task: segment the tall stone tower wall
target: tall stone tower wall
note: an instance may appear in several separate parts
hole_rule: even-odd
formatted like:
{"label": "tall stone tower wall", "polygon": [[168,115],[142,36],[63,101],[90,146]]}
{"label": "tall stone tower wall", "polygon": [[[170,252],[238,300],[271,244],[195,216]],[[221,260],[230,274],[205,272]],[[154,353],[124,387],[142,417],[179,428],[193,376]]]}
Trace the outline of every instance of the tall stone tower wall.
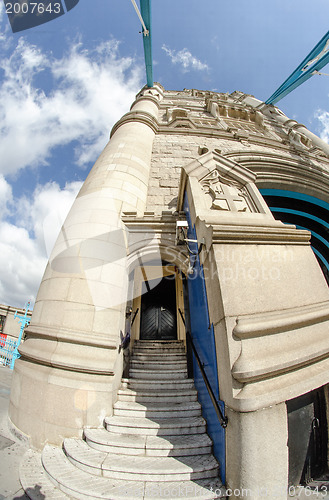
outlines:
{"label": "tall stone tower wall", "polygon": [[[142,89],[131,109],[113,128],[110,141],[88,176],[61,231],[43,278],[21,356],[15,367],[10,412],[11,421],[39,447],[48,441],[59,445],[63,437],[81,434],[83,426],[100,426],[105,415],[111,413],[124,367],[121,339],[126,331],[126,311],[133,305],[138,317],[132,330],[132,342],[139,336],[141,282],[158,276],[159,269],[168,264],[177,275],[177,304],[184,310],[182,275],[188,284],[185,293],[196,298],[194,308],[185,307],[185,317],[190,316],[192,335],[198,314],[198,298],[203,299],[207,316],[205,331],[195,331],[202,351],[210,353],[213,360],[207,359],[219,397],[224,403],[229,422],[226,432],[226,450],[219,459],[227,463],[227,485],[234,490],[280,491],[278,498],[285,498],[289,468],[287,401],[320,388],[327,394],[329,359],[329,293],[327,284],[310,245],[310,232],[275,219],[259,190],[278,190],[307,202],[315,200],[323,212],[329,201],[329,146],[297,122],[290,120],[279,110],[243,93],[223,94],[199,90],[167,91],[157,84],[151,89]],[[177,245],[176,221],[188,220],[188,234],[198,240],[198,256],[186,245]],[[180,324],[178,336],[185,340],[184,328]]]}

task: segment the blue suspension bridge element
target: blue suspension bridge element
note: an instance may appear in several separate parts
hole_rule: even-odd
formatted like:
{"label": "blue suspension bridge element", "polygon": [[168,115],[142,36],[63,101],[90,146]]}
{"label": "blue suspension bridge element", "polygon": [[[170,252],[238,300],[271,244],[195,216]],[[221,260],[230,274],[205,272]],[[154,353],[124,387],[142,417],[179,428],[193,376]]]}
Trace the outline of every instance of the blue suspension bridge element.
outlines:
{"label": "blue suspension bridge element", "polygon": [[329,30],[320,41],[296,69],[272,95],[272,96],[264,102],[267,104],[274,104],[284,97],[293,90],[315,74],[319,74],[319,70],[329,63]]}
{"label": "blue suspension bridge element", "polygon": [[18,353],[18,348],[22,339],[25,327],[30,323],[30,318],[26,317],[30,306],[30,302],[25,303],[25,312],[24,316],[22,316],[18,315],[17,310],[16,311],[14,317],[14,318],[18,318],[19,323],[21,323],[21,326],[19,336],[14,350],[12,356],[10,367],[11,370],[13,370],[15,362],[20,356],[19,351]]}
{"label": "blue suspension bridge element", "polygon": [[275,218],[279,219],[287,223],[293,224],[300,229],[305,229],[311,232],[311,247],[318,259],[322,264],[321,266],[329,285],[329,225],[327,221],[329,220],[329,204],[326,202],[313,196],[307,195],[303,193],[295,192],[289,190],[273,189],[261,189],[260,191],[268,205]]}
{"label": "blue suspension bridge element", "polygon": [[144,21],[148,34],[143,33],[143,40],[145,63],[146,68],[147,84],[148,87],[153,87],[154,82],[153,81],[153,72],[152,49],[151,26],[151,0],[140,0],[141,12],[142,17]]}
{"label": "blue suspension bridge element", "polygon": [[148,87],[153,87],[153,68],[152,51],[151,28],[151,7],[150,0],[140,0],[140,4],[141,12],[139,10],[135,0],[131,0],[131,1],[140,20],[142,25],[143,42],[145,63],[146,70],[147,84]]}

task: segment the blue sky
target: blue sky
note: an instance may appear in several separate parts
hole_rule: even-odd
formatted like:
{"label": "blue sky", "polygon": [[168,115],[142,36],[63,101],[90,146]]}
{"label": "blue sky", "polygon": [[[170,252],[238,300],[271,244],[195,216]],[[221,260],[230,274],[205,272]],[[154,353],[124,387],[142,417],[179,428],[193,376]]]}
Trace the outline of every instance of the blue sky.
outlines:
{"label": "blue sky", "polygon": [[[0,4],[0,303],[21,306],[28,300],[34,301],[47,259],[62,220],[87,174],[108,140],[110,129],[123,113],[127,112],[136,94],[145,82],[141,27],[130,0],[80,0],[79,4],[67,14],[51,22],[20,33],[12,34],[2,1]],[[243,91],[265,101],[296,67],[329,29],[329,1],[322,0],[202,0],[152,0],[154,79],[168,89],[198,88],[224,92]],[[302,123],[325,140],[329,140],[329,76],[315,76],[277,104],[288,116]]]}

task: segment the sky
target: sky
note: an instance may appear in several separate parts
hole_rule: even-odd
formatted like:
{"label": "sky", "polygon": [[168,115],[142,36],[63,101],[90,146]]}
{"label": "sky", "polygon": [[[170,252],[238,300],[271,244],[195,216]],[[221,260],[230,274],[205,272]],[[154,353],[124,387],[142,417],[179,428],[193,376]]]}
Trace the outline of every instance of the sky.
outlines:
{"label": "sky", "polygon": [[[13,34],[3,5],[0,1],[0,303],[22,308],[27,301],[34,302],[50,252],[66,214],[83,182],[108,140],[111,127],[128,110],[136,95],[146,82],[141,26],[130,0],[82,0],[68,13],[46,24]],[[152,0],[153,79],[169,90],[198,89],[225,92],[241,91],[265,101],[293,71],[329,29],[329,0],[156,0]],[[290,118],[297,120],[325,140],[329,142],[329,75],[316,75],[276,104]],[[324,67],[322,73],[329,72],[329,67]]]}

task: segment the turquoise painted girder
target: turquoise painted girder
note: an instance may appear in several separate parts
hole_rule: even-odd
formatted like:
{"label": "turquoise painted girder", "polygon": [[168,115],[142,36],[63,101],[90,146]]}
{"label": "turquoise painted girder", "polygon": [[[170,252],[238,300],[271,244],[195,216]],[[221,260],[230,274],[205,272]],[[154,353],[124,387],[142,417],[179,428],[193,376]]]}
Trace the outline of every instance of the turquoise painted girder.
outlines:
{"label": "turquoise painted girder", "polygon": [[262,195],[267,196],[276,196],[296,199],[309,202],[324,208],[329,211],[329,203],[326,202],[313,196],[289,190],[275,189],[262,188],[260,191]]}
{"label": "turquoise painted girder", "polygon": [[274,104],[284,97],[293,90],[304,82],[329,63],[329,30],[316,46],[312,50],[308,55],[295,70],[283,83],[271,96],[271,97],[264,102],[267,104]]}
{"label": "turquoise painted girder", "polygon": [[[260,191],[263,196],[271,196],[285,198],[290,198],[311,203],[325,209],[329,212],[329,205],[328,203],[313,196],[308,195],[292,191],[276,189],[261,189]],[[300,216],[314,221],[329,229],[329,223],[325,220],[301,210],[296,210],[283,207],[269,207],[271,212],[284,213]],[[312,236],[323,243],[329,249],[329,242],[313,230],[312,229],[295,224],[298,229],[305,229],[311,232]],[[329,264],[325,257],[312,245],[312,249],[317,256],[328,270],[329,272]]]}
{"label": "turquoise painted girder", "polygon": [[152,48],[152,44],[151,21],[151,0],[140,0],[140,8],[142,17],[144,21],[146,27],[149,33],[148,35],[143,34],[143,41],[145,64],[146,68],[147,86],[149,87],[153,87],[153,71]]}
{"label": "turquoise painted girder", "polygon": [[273,212],[279,212],[289,214],[293,214],[302,216],[305,218],[313,220],[321,224],[329,229],[329,225],[326,221],[308,213],[297,210],[287,208],[273,207],[269,207],[270,211]]}

